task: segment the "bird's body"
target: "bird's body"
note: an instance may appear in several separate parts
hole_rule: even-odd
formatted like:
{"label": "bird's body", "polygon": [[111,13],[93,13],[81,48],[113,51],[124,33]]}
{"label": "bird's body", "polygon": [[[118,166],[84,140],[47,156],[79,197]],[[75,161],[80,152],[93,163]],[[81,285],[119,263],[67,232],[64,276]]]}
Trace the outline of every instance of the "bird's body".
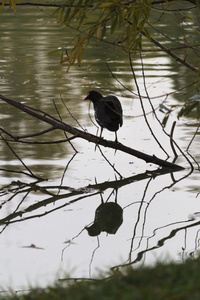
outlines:
{"label": "bird's body", "polygon": [[88,99],[92,101],[94,106],[95,118],[98,124],[100,125],[101,129],[101,134],[103,129],[104,128],[109,129],[108,130],[116,133],[120,126],[121,127],[123,123],[122,113],[122,107],[120,102],[116,96],[109,96],[103,97],[99,92],[95,91],[90,91],[86,97],[85,99]]}

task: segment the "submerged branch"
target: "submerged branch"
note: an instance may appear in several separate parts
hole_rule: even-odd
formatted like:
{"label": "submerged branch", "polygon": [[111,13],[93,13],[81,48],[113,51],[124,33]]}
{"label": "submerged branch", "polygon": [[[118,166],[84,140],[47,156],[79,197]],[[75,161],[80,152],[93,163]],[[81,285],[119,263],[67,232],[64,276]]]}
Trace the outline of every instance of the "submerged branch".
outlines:
{"label": "submerged branch", "polygon": [[77,138],[81,138],[93,143],[121,151],[134,156],[147,162],[148,163],[152,163],[158,165],[162,167],[174,169],[179,170],[183,170],[183,167],[173,163],[160,159],[154,155],[149,155],[144,153],[128,147],[120,143],[112,142],[114,141],[109,141],[73,127],[65,123],[58,119],[57,119],[41,110],[35,109],[31,107],[15,101],[4,96],[0,94],[0,99],[1,99],[11,105],[28,114],[53,126],[54,129],[59,129],[67,132],[71,134],[76,136]]}

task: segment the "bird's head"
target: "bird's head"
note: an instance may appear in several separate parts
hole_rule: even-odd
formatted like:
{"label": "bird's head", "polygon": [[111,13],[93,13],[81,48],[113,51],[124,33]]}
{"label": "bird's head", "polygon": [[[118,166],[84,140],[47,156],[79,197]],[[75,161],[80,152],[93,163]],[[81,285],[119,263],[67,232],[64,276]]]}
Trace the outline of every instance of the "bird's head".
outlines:
{"label": "bird's head", "polygon": [[103,97],[99,92],[95,91],[91,90],[93,91],[89,91],[87,95],[84,100],[91,100],[92,102],[96,102],[97,101]]}

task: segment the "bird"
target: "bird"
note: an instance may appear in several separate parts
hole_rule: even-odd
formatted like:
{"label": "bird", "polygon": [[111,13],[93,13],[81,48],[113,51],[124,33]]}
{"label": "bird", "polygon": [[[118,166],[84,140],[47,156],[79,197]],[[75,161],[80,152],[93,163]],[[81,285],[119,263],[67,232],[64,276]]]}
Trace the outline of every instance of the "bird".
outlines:
{"label": "bird", "polygon": [[89,91],[85,99],[86,100],[91,100],[93,104],[94,108],[94,113],[96,122],[101,126],[100,138],[101,138],[104,127],[110,131],[115,132],[115,142],[118,142],[117,137],[117,133],[118,129],[122,126],[123,122],[123,112],[121,104],[119,100],[116,96],[111,95],[103,97],[99,92],[93,90]]}

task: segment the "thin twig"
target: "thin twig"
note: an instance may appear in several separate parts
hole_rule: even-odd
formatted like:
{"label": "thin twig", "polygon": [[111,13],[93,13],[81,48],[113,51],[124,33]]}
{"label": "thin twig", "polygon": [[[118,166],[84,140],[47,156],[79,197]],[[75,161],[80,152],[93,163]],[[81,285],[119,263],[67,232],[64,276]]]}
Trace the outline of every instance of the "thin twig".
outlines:
{"label": "thin twig", "polygon": [[164,149],[155,135],[150,125],[146,116],[146,114],[142,99],[141,94],[140,96],[140,91],[137,81],[135,73],[133,67],[130,51],[129,54],[129,60],[131,69],[133,76],[135,82],[139,97],[141,106],[144,116],[145,121],[152,135],[159,146],[167,156],[168,158],[169,156],[165,149]]}
{"label": "thin twig", "polygon": [[33,176],[29,173],[22,171],[11,170],[3,168],[0,168],[0,171],[8,172],[13,173],[26,175],[27,176],[36,178],[40,180],[45,180],[47,179],[43,179],[36,176],[35,175]]}
{"label": "thin twig", "polygon": [[170,137],[170,143],[172,150],[174,154],[175,160],[178,156],[174,146],[174,142],[173,135],[176,123],[176,121],[174,121],[171,128]]}
{"label": "thin twig", "polygon": [[83,130],[85,130],[80,123],[74,116],[69,109],[63,99],[61,93],[60,96],[62,102],[69,114],[72,118],[74,120],[75,120],[79,127]]}
{"label": "thin twig", "polygon": [[[165,134],[169,137],[169,133],[168,135],[164,128],[160,120],[157,115],[151,100],[146,86],[146,83],[144,71],[144,66],[142,56],[140,52],[140,54],[141,63],[142,69],[143,79],[145,90],[147,97],[147,98],[152,109],[153,113],[155,117],[162,129]],[[176,158],[177,156],[177,155],[173,145],[172,139],[172,135],[170,135],[170,144],[175,155]],[[169,155],[168,156],[169,158]]]}
{"label": "thin twig", "polygon": [[17,140],[12,140],[6,139],[8,142],[15,143],[29,144],[42,145],[57,144],[69,142],[74,139],[78,137],[78,135],[74,135],[68,138],[59,140],[51,141],[29,141],[19,140],[15,141]]}
{"label": "thin twig", "polygon": [[76,138],[77,138],[78,135],[74,135],[68,138],[60,140],[52,141],[24,141],[20,139],[22,138],[29,138],[35,136],[41,135],[47,132],[49,132],[56,129],[54,128],[56,127],[50,127],[53,129],[48,129],[35,134],[30,134],[22,136],[17,136],[19,137],[14,136],[7,131],[1,127],[0,128],[1,132],[2,131],[12,138],[12,140],[6,139],[6,141],[14,143],[15,142],[19,143],[34,144],[52,144],[68,142]]}
{"label": "thin twig", "polygon": [[4,138],[2,134],[0,134],[0,135],[2,139],[6,144],[11,151],[15,156],[21,163],[25,168],[31,175],[31,176],[35,178],[40,178],[32,173],[32,172],[26,165],[14,150],[9,144],[5,138]]}
{"label": "thin twig", "polygon": [[75,152],[70,159],[67,164],[61,177],[61,180],[60,185],[58,190],[57,195],[59,195],[62,185],[63,185],[64,177],[68,168],[70,164],[73,160],[74,158],[77,154],[77,152]]}
{"label": "thin twig", "polygon": [[107,162],[113,169],[120,177],[121,180],[123,178],[121,174],[118,172],[114,166],[114,164],[113,166],[103,153],[99,145],[97,143],[96,145],[98,148],[101,154]]}
{"label": "thin twig", "polygon": [[[76,153],[78,152],[73,145],[67,135],[66,131],[64,131],[64,134],[67,139],[69,142],[71,146]],[[54,100],[53,99],[53,103],[59,117],[62,122],[62,118],[60,114],[56,104]]]}
{"label": "thin twig", "polygon": [[37,133],[31,134],[29,134],[18,136],[13,137],[16,139],[28,138],[32,137],[39,136],[52,131],[56,129],[52,126],[49,128],[44,130]]}

